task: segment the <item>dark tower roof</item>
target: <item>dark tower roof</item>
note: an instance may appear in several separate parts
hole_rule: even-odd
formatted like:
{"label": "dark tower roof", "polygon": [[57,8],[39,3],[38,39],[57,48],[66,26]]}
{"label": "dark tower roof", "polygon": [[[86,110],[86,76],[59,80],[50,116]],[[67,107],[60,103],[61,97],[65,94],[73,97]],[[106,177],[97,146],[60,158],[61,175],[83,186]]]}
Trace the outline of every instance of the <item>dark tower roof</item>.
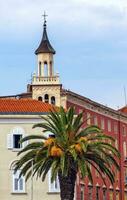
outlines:
{"label": "dark tower roof", "polygon": [[38,48],[36,49],[35,54],[44,53],[50,53],[55,54],[55,51],[51,45],[49,41],[46,29],[46,19],[44,22],[43,34],[41,42]]}

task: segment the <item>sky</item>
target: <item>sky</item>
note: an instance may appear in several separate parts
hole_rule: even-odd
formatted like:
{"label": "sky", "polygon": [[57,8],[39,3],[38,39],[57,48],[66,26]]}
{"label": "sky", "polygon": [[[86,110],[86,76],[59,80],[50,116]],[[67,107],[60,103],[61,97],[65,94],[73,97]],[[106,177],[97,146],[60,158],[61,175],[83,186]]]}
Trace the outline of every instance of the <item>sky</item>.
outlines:
{"label": "sky", "polygon": [[54,59],[55,63],[54,67],[56,72],[59,72],[62,84],[65,89],[68,89],[91,99],[104,105],[117,109],[125,105],[126,103],[125,99],[124,87],[127,91],[127,0],[52,0],[5,0],[0,0],[0,95],[11,95],[21,93],[26,91],[26,86],[31,80],[31,74],[37,70],[37,61],[34,53],[40,42],[42,36],[43,26],[43,17],[44,9],[48,15],[47,20],[47,26],[48,36],[51,43],[56,52]]}

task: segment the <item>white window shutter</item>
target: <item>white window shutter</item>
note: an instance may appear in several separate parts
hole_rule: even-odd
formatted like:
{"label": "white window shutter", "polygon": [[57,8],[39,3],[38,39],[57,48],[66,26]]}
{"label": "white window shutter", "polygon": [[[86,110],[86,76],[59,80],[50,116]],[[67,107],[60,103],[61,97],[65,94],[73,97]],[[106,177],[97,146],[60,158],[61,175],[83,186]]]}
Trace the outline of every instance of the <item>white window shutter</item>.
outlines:
{"label": "white window shutter", "polygon": [[14,184],[13,188],[14,186],[14,191],[18,191],[18,180],[19,182],[18,178],[14,178]]}
{"label": "white window shutter", "polygon": [[57,176],[55,181],[52,183],[51,182],[51,171],[50,169],[48,176],[49,174],[49,192],[60,192],[60,187],[59,183],[58,176]]}
{"label": "white window shutter", "polygon": [[8,149],[12,149],[13,147],[13,135],[12,134],[8,134],[7,137],[7,147]]}
{"label": "white window shutter", "polygon": [[22,176],[23,186],[23,192],[25,192],[25,177]]}
{"label": "white window shutter", "polygon": [[51,170],[49,170],[48,175],[48,182],[49,188],[49,192],[52,192],[54,187],[53,188],[53,184],[51,182]]}
{"label": "white window shutter", "polygon": [[24,193],[25,191],[25,179],[22,175],[19,179],[20,170],[18,170],[15,174],[13,170],[13,192],[16,193]]}
{"label": "white window shutter", "polygon": [[[22,143],[22,146],[23,148],[29,144],[29,141],[26,141]],[[29,136],[25,134],[25,135],[22,136],[24,137]]]}
{"label": "white window shutter", "polygon": [[12,173],[13,171],[13,192],[17,192],[18,190],[18,170],[15,174],[13,169]]}
{"label": "white window shutter", "polygon": [[23,191],[23,178],[22,177],[18,180],[19,182],[19,190],[22,191]]}

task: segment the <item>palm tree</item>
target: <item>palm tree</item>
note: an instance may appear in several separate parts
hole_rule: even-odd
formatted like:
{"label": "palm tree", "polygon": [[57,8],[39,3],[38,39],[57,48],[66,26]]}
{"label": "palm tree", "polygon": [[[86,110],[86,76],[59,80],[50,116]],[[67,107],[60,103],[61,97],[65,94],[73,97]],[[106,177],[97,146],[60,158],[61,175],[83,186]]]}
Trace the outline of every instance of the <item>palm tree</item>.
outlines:
{"label": "palm tree", "polygon": [[[21,169],[21,175],[25,176],[26,180],[30,177],[35,175],[40,178],[44,181],[47,173],[51,169],[51,181],[53,182],[58,174],[60,185],[60,192],[61,200],[73,200],[74,196],[74,191],[77,174],[78,173],[82,179],[87,176],[92,184],[93,180],[91,169],[91,166],[96,169],[100,176],[103,180],[105,182],[104,178],[105,174],[112,184],[114,183],[115,179],[114,171],[119,170],[118,160],[120,156],[116,148],[110,143],[115,141],[113,138],[107,135],[103,134],[101,129],[96,126],[92,125],[82,129],[84,123],[83,120],[83,112],[75,116],[75,111],[73,107],[68,109],[66,112],[61,106],[59,112],[52,110],[47,117],[42,117],[43,121],[42,123],[33,125],[33,128],[40,127],[42,128],[45,134],[39,135],[33,135],[23,138],[21,142],[24,142],[28,140],[34,140],[29,144],[17,154],[21,156],[15,165],[15,170]],[[45,137],[46,133],[49,133],[53,135],[49,137]],[[31,164],[31,160],[33,163],[33,170]]]}

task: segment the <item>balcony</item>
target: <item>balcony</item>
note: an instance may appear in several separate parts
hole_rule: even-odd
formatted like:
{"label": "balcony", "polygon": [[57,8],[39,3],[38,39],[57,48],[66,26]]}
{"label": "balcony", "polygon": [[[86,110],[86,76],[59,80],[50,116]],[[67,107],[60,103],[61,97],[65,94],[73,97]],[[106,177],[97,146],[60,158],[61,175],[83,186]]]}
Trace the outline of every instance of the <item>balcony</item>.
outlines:
{"label": "balcony", "polygon": [[54,76],[46,76],[48,77],[37,76],[33,75],[32,80],[32,84],[37,85],[43,85],[41,84],[45,85],[56,84],[60,84],[59,76],[58,75]]}

